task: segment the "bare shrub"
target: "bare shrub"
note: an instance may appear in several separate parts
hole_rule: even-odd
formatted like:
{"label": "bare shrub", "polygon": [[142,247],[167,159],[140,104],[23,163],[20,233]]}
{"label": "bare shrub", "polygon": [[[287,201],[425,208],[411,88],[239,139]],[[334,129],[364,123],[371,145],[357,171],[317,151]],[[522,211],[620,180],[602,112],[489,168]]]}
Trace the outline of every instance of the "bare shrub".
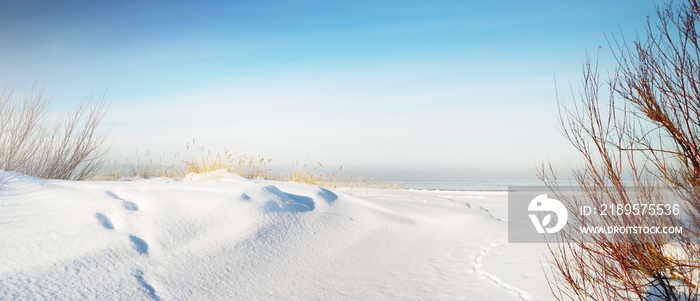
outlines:
{"label": "bare shrub", "polygon": [[[687,216],[624,215],[602,221],[602,226],[648,224],[684,227],[683,235],[673,236],[638,235],[619,240],[603,235],[593,235],[593,242],[585,242],[579,233],[563,233],[563,243],[550,245],[555,276],[548,280],[556,297],[561,300],[698,300],[700,295],[700,248],[697,241],[700,222],[700,196],[697,189],[700,183],[700,41],[697,28],[700,23],[700,6],[697,0],[687,0],[679,5],[668,3],[657,7],[656,22],[648,21],[645,39],[629,43],[624,39],[610,41],[619,67],[606,83],[601,83],[596,61],[589,58],[584,65],[582,91],[574,108],[562,108],[560,115],[561,125],[565,136],[583,157],[583,166],[573,171],[574,182],[582,187],[586,198],[602,203],[629,204],[634,203],[682,203]],[[551,165],[540,170],[540,178],[556,192],[561,187]],[[570,210],[576,211],[576,200],[567,200]],[[663,194],[662,189],[670,190],[672,195]]]}
{"label": "bare shrub", "polygon": [[48,107],[51,100],[43,94],[43,89],[34,86],[21,97],[16,97],[12,88],[5,86],[0,95],[0,169],[17,172],[43,178],[84,180],[96,174],[101,168],[105,152],[101,149],[105,139],[98,134],[97,130],[105,112],[104,102],[100,101],[88,104],[84,103],[70,113],[54,118],[49,114]]}

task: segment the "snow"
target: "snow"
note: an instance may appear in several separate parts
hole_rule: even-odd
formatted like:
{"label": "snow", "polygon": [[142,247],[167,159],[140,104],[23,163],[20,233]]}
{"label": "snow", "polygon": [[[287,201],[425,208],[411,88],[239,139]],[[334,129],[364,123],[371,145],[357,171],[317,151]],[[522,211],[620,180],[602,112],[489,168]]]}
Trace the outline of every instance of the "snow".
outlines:
{"label": "snow", "polygon": [[163,178],[120,181],[81,182],[38,179],[2,171],[4,184],[0,186],[0,300],[455,300],[551,300],[542,269],[546,245],[506,243],[507,192],[433,191],[365,189],[329,189],[306,184],[247,179],[224,171],[189,175],[181,180]]}

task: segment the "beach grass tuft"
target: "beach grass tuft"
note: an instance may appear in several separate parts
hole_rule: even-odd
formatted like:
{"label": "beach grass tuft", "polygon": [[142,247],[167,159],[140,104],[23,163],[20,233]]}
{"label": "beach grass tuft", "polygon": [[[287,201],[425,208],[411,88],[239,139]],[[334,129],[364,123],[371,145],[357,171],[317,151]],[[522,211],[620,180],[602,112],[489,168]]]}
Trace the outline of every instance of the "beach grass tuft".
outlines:
{"label": "beach grass tuft", "polygon": [[132,164],[118,164],[114,161],[112,170],[96,178],[102,180],[139,177],[144,178],[160,177],[181,178],[188,173],[204,173],[223,170],[240,175],[247,178],[295,182],[328,187],[375,188],[400,189],[404,187],[399,183],[386,183],[374,180],[368,176],[347,173],[342,177],[343,166],[332,172],[324,171],[324,165],[319,162],[311,164],[308,157],[303,161],[293,161],[291,170],[287,169],[274,168],[272,159],[261,155],[238,154],[229,148],[222,148],[219,152],[198,144],[195,139],[186,144],[186,151],[184,157],[177,154],[168,159],[158,158],[154,159],[149,151],[142,153],[137,152],[137,161]]}

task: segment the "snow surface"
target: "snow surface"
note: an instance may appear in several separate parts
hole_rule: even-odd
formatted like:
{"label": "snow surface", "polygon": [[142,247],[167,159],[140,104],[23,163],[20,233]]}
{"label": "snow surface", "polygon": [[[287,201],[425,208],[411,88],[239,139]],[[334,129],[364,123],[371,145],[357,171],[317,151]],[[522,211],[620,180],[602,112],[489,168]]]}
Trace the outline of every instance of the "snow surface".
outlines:
{"label": "snow surface", "polygon": [[506,244],[507,192],[467,192],[361,189],[328,189],[305,184],[248,179],[221,171],[205,174],[193,174],[180,181],[169,179],[135,179],[130,181],[84,182],[45,180],[0,171],[4,184],[0,185],[0,300],[368,300],[550,300],[549,291],[542,268],[546,245]]}

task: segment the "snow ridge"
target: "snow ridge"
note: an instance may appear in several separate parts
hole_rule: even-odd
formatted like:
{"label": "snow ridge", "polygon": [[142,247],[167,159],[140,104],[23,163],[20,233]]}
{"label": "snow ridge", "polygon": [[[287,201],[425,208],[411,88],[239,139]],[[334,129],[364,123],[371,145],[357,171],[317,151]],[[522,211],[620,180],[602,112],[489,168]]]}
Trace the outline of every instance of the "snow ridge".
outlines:
{"label": "snow ridge", "polygon": [[[494,238],[505,236],[503,193],[461,192],[431,192],[372,189],[331,189],[306,184],[247,179],[220,171],[215,174],[190,176],[185,180],[137,179],[132,181],[88,182],[44,180],[21,176],[11,176],[0,191],[0,300],[334,300],[343,299],[366,300],[478,300],[487,298],[532,300],[531,293],[541,296],[549,293],[545,282],[523,287],[519,280],[533,278],[526,274],[539,271],[540,265],[531,261],[517,262],[520,266],[509,270],[524,274],[508,283],[501,281],[498,274],[484,271],[483,260],[502,243],[484,249]],[[517,254],[537,256],[526,249]],[[484,278],[498,285],[484,283]]]}

